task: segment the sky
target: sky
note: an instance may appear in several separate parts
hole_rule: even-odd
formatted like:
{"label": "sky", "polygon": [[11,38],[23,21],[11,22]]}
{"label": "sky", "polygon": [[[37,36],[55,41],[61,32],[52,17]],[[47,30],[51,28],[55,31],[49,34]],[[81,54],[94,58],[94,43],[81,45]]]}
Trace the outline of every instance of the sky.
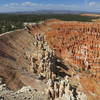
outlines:
{"label": "sky", "polygon": [[9,12],[24,11],[28,11],[43,10],[72,10],[85,11],[100,12],[100,0],[0,0],[0,12]]}

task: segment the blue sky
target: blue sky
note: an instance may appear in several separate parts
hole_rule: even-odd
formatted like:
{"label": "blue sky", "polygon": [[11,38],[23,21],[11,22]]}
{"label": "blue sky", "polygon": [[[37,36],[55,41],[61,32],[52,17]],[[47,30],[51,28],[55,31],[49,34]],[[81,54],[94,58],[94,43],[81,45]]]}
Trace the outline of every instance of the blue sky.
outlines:
{"label": "blue sky", "polygon": [[100,10],[100,0],[0,0],[0,12],[7,12],[22,11],[29,11],[40,10],[44,9],[42,10],[46,9],[45,10],[49,9],[56,10],[74,10],[89,11],[94,11],[99,12]]}

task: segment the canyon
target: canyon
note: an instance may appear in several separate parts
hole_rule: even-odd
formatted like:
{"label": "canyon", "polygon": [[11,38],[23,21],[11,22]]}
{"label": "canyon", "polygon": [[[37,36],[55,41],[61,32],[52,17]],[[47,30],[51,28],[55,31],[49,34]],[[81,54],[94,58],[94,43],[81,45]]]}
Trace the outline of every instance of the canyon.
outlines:
{"label": "canyon", "polygon": [[[100,98],[100,50],[99,52],[100,46],[100,23],[96,22],[87,22],[67,21],[63,21],[55,19],[51,19],[53,20],[48,20],[37,23],[28,23],[25,25],[25,29],[19,30],[17,30],[13,32],[9,32],[1,35],[0,38],[0,76],[3,80],[1,86],[0,91],[0,98],[4,98],[4,100],[58,100],[99,100]],[[3,92],[3,88],[4,86],[8,88],[9,89],[4,89],[7,93]],[[22,99],[21,95],[23,95],[27,96],[28,98],[25,97]],[[13,93],[14,97],[11,97]],[[24,94],[26,93],[27,95]],[[33,94],[35,93],[36,95]]]}

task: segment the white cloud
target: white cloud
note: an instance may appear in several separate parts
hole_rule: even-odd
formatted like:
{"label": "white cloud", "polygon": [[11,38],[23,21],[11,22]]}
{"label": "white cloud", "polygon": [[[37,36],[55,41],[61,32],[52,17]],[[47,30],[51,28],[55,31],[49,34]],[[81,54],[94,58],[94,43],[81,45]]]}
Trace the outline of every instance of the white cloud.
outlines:
{"label": "white cloud", "polygon": [[88,3],[89,6],[93,6],[96,5],[96,2],[93,1]]}
{"label": "white cloud", "polygon": [[[49,4],[51,3],[47,4],[41,4],[43,3],[39,4],[41,3],[28,2],[24,2],[20,4],[15,2],[16,3],[5,4],[7,5],[0,6],[0,12],[14,11],[12,12],[17,11],[27,11],[42,10],[42,9],[45,10],[49,9],[54,10],[80,10],[85,11],[83,10],[94,11],[96,8],[96,10],[100,10],[100,3],[97,3],[93,1],[89,2],[87,2],[87,6],[85,7],[84,8],[84,4],[79,5],[75,4],[69,4],[71,5],[63,4]],[[87,1],[89,0],[85,0]]]}
{"label": "white cloud", "polygon": [[28,7],[39,5],[37,3],[29,2],[25,2],[20,5],[25,6],[30,6]]}
{"label": "white cloud", "polygon": [[[30,11],[31,10],[31,11],[34,11],[34,10],[42,10],[42,9],[52,9],[52,10],[57,10],[57,9],[63,10],[63,9],[70,9],[70,10],[75,9],[75,8],[78,9],[79,7],[78,5],[67,5],[67,4],[43,4],[41,3],[41,4],[40,3],[34,3],[34,2],[23,2],[23,3],[19,4],[18,3],[10,3],[10,4],[6,4],[6,5],[4,5],[4,6],[0,7],[1,8],[0,11],[3,11],[3,8],[4,10],[7,9],[7,12],[8,10],[14,11],[15,9],[16,11],[21,11],[24,10],[24,11]],[[13,8],[13,9],[10,9],[10,8]],[[8,8],[8,9],[7,8]]]}
{"label": "white cloud", "polygon": [[18,3],[9,3],[11,4],[6,4],[3,6],[8,7],[18,6]]}

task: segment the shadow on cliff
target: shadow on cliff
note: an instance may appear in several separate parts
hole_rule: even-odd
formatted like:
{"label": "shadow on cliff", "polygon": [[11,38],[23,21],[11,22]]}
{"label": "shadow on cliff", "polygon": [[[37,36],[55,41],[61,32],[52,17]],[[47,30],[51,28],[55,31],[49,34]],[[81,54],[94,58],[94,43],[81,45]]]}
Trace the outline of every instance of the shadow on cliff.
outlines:
{"label": "shadow on cliff", "polygon": [[66,65],[65,66],[60,58],[56,58],[55,65],[53,69],[54,74],[56,74],[58,76],[62,77],[62,78],[66,76],[67,74],[70,78],[70,75],[66,73],[69,69]]}

